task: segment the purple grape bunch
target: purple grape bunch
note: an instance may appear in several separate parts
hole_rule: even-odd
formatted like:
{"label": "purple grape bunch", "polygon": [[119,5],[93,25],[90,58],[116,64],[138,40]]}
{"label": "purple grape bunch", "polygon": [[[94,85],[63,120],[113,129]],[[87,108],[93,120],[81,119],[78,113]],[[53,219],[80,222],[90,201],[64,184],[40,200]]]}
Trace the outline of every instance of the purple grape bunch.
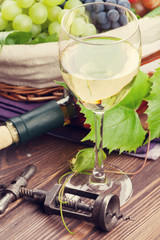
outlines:
{"label": "purple grape bunch", "polygon": [[[114,29],[119,27],[122,26],[126,25],[128,21],[123,9],[117,8],[115,7],[117,6],[110,5],[110,6],[98,4],[93,6],[91,5],[86,7],[86,10],[90,12],[90,15],[93,23],[97,25],[102,30]],[[122,6],[128,9],[130,9],[131,6],[129,1],[127,0],[81,0],[82,4],[95,2],[104,3],[104,2],[108,3],[119,4],[117,5]]]}

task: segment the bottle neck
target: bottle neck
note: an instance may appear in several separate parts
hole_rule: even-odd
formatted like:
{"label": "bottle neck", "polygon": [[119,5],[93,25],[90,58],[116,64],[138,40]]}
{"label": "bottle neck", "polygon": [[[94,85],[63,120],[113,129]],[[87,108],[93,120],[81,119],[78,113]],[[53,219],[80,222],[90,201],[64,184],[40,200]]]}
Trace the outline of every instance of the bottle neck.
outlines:
{"label": "bottle neck", "polygon": [[72,96],[66,95],[66,96],[56,102],[59,104],[59,105],[63,113],[64,117],[64,125],[67,125],[71,123],[72,119],[72,118],[76,117],[77,113],[75,109],[75,103]]}
{"label": "bottle neck", "polygon": [[19,139],[19,143],[23,143],[42,135],[47,132],[51,131],[53,129],[64,125],[64,114],[61,108],[61,107],[56,101],[52,100],[53,101],[48,102],[37,108],[18,116],[14,117],[10,119],[10,122],[12,122],[18,133]]}

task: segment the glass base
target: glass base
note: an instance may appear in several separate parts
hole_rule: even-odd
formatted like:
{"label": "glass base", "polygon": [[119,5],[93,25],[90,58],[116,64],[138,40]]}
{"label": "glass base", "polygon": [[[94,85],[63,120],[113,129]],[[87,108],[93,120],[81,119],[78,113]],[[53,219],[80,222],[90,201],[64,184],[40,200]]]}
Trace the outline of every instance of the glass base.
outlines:
{"label": "glass base", "polygon": [[69,175],[68,180],[66,186],[71,188],[80,189],[80,190],[92,192],[97,194],[101,194],[105,192],[108,194],[110,193],[118,195],[120,200],[120,206],[122,206],[129,200],[132,195],[133,192],[131,179],[121,170],[115,166],[111,165],[109,165],[109,169],[107,170],[114,171],[121,171],[121,173],[120,174],[107,172],[105,182],[99,182],[101,183],[93,182],[91,176],[92,175],[84,174],[77,174],[70,178],[70,176]]}

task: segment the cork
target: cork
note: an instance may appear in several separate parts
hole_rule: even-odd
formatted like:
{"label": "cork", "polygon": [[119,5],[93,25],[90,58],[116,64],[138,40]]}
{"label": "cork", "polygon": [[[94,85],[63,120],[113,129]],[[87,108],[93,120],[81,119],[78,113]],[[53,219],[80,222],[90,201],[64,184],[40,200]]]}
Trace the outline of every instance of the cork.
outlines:
{"label": "cork", "polygon": [[6,126],[1,126],[0,129],[0,150],[9,146],[13,143],[13,141],[12,136],[10,132]]}

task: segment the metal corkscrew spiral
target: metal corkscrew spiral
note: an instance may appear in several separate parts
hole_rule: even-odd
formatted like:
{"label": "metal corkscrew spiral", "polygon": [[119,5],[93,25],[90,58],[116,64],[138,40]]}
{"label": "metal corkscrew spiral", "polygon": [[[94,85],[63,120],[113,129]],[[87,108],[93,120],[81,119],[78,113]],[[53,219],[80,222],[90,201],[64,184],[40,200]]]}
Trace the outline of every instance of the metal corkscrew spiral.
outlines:
{"label": "metal corkscrew spiral", "polygon": [[93,208],[94,207],[90,205],[83,202],[83,200],[82,202],[80,198],[76,201],[77,200],[68,199],[67,197],[63,197],[62,201],[61,199],[60,201],[59,197],[56,197],[55,201],[57,205],[57,207],[60,203],[61,200],[62,202],[64,207],[70,208],[76,211],[81,210],[83,211],[92,212]]}

